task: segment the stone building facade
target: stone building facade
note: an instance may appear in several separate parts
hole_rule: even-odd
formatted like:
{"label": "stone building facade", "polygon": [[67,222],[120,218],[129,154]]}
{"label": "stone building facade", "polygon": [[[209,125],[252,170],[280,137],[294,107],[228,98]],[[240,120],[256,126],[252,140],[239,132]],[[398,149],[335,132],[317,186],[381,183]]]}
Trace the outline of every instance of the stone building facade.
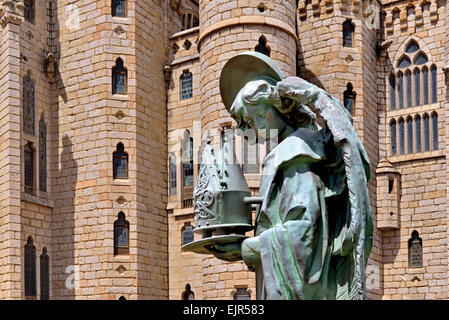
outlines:
{"label": "stone building facade", "polygon": [[[235,123],[224,108],[219,94],[219,77],[223,65],[238,52],[257,50],[270,56],[288,76],[299,76],[323,88],[342,101],[353,115],[353,122],[370,158],[372,175],[369,185],[374,225],[374,241],[367,272],[370,299],[448,299],[448,249],[446,165],[446,120],[449,35],[446,2],[437,0],[398,1],[382,0],[96,0],[17,0],[4,3],[1,14],[0,141],[1,166],[0,185],[0,299],[255,299],[255,275],[242,263],[227,263],[211,257],[181,251],[181,245],[199,237],[193,233],[193,185],[197,174],[201,145],[209,131],[214,146],[219,146],[227,130],[235,128]],[[264,142],[251,150],[244,137],[235,135],[236,153],[253,194],[257,195],[260,178],[260,165],[269,147]]]}

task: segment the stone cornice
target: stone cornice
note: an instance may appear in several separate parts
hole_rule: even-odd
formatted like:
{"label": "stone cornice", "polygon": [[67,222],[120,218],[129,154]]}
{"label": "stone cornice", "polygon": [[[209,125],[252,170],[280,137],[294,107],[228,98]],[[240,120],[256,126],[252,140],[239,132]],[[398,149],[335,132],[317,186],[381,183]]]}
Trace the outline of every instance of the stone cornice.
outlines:
{"label": "stone cornice", "polygon": [[280,20],[275,18],[262,16],[251,15],[249,16],[244,16],[235,18],[231,18],[223,20],[214,24],[203,30],[201,27],[200,31],[200,35],[197,43],[198,51],[200,51],[200,47],[202,42],[207,36],[216,31],[227,27],[231,27],[241,25],[264,25],[279,29],[283,31],[292,36],[298,47],[298,38],[295,29],[284,22]]}
{"label": "stone cornice", "polygon": [[24,6],[22,2],[18,0],[4,0],[1,2],[2,8],[2,10],[0,14],[0,24],[4,27],[9,23],[17,24],[20,25],[24,20],[23,14],[24,15],[23,9],[24,11]]}

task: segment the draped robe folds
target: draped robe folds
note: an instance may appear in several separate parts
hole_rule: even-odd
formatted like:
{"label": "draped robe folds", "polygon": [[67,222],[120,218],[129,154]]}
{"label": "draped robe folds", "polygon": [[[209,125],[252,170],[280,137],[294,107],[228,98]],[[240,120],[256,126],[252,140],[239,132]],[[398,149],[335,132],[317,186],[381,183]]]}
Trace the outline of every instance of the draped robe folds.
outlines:
{"label": "draped robe folds", "polygon": [[349,254],[343,255],[335,250],[335,246],[341,247],[339,240],[346,224],[347,211],[350,207],[346,185],[345,165],[343,159],[343,153],[334,145],[331,135],[325,133],[324,129],[318,130],[307,128],[300,128],[275,147],[264,159],[260,195],[264,200],[257,210],[255,235],[259,236],[260,254],[262,265],[256,265],[257,299],[349,299],[351,280],[354,276],[355,268],[354,255]]}

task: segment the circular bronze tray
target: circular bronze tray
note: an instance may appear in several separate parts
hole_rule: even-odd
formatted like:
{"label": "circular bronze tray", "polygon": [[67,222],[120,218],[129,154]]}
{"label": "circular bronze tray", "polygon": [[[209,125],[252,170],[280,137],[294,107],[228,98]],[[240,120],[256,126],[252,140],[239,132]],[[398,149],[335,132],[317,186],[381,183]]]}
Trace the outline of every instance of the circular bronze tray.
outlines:
{"label": "circular bronze tray", "polygon": [[218,236],[214,236],[194,241],[182,246],[182,250],[196,253],[201,254],[212,254],[212,252],[206,248],[209,246],[220,245],[232,243],[236,242],[240,242],[248,238],[248,236],[242,235],[222,235]]}

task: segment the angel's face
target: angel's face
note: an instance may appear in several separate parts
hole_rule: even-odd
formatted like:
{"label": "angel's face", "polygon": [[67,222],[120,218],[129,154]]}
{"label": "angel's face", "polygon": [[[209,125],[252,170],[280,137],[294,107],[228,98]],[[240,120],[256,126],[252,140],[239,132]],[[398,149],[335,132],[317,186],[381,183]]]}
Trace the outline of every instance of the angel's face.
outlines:
{"label": "angel's face", "polygon": [[259,103],[252,105],[246,104],[234,112],[234,118],[237,122],[238,128],[244,131],[250,128],[254,130],[257,136],[263,136],[267,139],[272,139],[276,133],[279,136],[286,130],[287,124],[275,108],[267,103]]}

